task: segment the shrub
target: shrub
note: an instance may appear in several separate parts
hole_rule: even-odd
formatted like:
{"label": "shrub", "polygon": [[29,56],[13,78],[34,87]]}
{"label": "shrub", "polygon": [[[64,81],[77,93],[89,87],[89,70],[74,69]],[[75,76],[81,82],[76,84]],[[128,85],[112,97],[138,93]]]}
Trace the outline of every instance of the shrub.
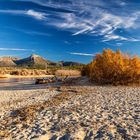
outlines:
{"label": "shrub", "polygon": [[14,71],[12,71],[11,70],[10,75],[20,75],[20,71],[18,70]]}
{"label": "shrub", "polygon": [[125,54],[118,50],[115,52],[109,49],[105,50],[104,50],[102,54],[97,54],[94,60],[89,64],[85,67],[83,68],[82,73],[84,75],[86,75],[90,77],[90,80],[100,84],[113,84],[115,85],[122,84],[139,83],[140,83],[140,60],[137,56],[131,57],[129,55]]}

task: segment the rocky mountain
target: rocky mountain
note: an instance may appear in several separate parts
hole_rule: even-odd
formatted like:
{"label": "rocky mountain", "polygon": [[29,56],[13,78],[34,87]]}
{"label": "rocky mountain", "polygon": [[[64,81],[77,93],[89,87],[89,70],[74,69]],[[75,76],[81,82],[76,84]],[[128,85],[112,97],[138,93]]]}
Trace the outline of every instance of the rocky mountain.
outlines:
{"label": "rocky mountain", "polygon": [[26,58],[15,61],[15,62],[18,66],[25,67],[33,67],[44,68],[42,67],[46,68],[50,63],[51,62],[47,60],[38,55],[34,54],[32,54],[32,55]]}
{"label": "rocky mountain", "polygon": [[7,67],[9,67],[16,66],[15,60],[16,61],[19,59],[15,57],[11,57],[7,56],[9,57],[4,56],[6,57],[1,57],[0,60],[0,66]]}
{"label": "rocky mountain", "polygon": [[40,68],[52,67],[59,66],[78,66],[82,65],[82,64],[75,62],[68,62],[62,61],[55,63],[57,62],[54,62],[47,60],[44,58],[38,55],[34,54],[32,54],[32,55],[26,58],[21,59],[14,57],[1,57],[0,60],[0,66],[7,67],[15,66],[22,67]]}

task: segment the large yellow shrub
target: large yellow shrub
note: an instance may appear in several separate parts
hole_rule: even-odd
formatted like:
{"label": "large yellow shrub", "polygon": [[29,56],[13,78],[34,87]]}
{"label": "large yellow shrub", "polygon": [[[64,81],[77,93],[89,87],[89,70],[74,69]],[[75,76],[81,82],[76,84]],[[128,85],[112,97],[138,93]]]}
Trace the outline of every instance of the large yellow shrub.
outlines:
{"label": "large yellow shrub", "polygon": [[139,83],[140,81],[140,60],[137,56],[133,57],[130,57],[129,55],[121,53],[119,50],[115,52],[109,49],[108,50],[104,50],[102,54],[97,54],[94,60],[83,69],[82,73],[89,76],[91,81],[102,84],[124,84],[135,83]]}

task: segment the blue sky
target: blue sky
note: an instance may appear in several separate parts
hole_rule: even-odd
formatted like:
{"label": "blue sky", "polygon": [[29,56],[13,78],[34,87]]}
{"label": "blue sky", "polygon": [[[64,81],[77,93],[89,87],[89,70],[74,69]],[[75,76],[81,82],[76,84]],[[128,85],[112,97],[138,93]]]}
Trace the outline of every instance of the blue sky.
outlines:
{"label": "blue sky", "polygon": [[76,61],[84,63],[90,62],[95,54],[101,52],[105,48],[110,48],[114,50],[120,48],[123,52],[127,52],[133,55],[137,54],[140,56],[140,0],[0,0],[0,56],[15,56],[23,58],[33,53],[40,55],[50,60],[55,61],[59,61],[63,60],[68,61]]}

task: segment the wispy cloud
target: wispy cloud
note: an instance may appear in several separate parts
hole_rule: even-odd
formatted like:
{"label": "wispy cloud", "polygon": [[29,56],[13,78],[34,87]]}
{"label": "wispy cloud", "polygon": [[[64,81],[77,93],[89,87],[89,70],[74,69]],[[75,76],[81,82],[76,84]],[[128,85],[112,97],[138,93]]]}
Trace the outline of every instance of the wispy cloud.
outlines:
{"label": "wispy cloud", "polygon": [[35,50],[27,49],[15,48],[0,48],[0,51],[32,51],[33,52]]}
{"label": "wispy cloud", "polygon": [[140,13],[138,12],[135,13],[131,15],[128,16],[130,17],[122,16],[118,16],[102,11],[103,12],[97,10],[97,11],[93,12],[98,14],[95,15],[99,17],[96,19],[94,19],[95,17],[88,19],[85,18],[81,19],[83,17],[76,17],[76,15],[72,14],[66,14],[69,16],[65,16],[65,22],[61,24],[59,23],[56,24],[57,27],[64,29],[71,29],[72,32],[74,32],[73,35],[85,34],[99,36],[103,36],[104,39],[106,39],[106,41],[114,40],[129,41],[134,41],[139,39],[133,39],[130,37],[124,37],[120,35],[115,33],[118,29],[123,29],[127,30],[131,29],[136,28],[137,24],[136,22],[139,17],[140,17]]}
{"label": "wispy cloud", "polygon": [[92,56],[92,57],[96,55],[96,54],[83,53],[73,52],[72,52],[69,54],[74,55],[87,56]]}
{"label": "wispy cloud", "polygon": [[35,11],[35,10],[30,9],[28,10],[0,10],[0,13],[10,14],[19,15],[23,15],[30,16],[38,20],[42,20],[46,18],[47,14],[42,12]]}
{"label": "wispy cloud", "polygon": [[[76,11],[77,12],[69,13],[62,13],[56,14],[57,18],[57,20],[54,20],[47,23],[63,30],[67,30],[73,33],[71,34],[75,36],[78,35],[83,34],[95,36],[99,36],[103,38],[103,40],[109,41],[113,40],[120,41],[140,41],[139,39],[135,38],[131,39],[133,38],[131,36],[127,37],[123,36],[124,35],[119,35],[119,33],[117,33],[117,30],[120,29],[128,31],[139,28],[139,26],[140,12],[136,10],[132,12],[131,10],[129,14],[128,13],[126,13],[130,11],[123,11],[119,13],[113,12],[107,9],[107,8],[103,1],[100,1],[100,3],[97,3],[96,6],[89,2],[89,0],[86,2],[84,2],[82,1],[76,4],[76,2],[72,5],[64,5],[70,7]],[[126,4],[124,2],[120,4],[118,1],[118,5],[123,6]],[[103,8],[97,6],[102,6]],[[105,9],[102,9],[106,7],[106,11]],[[60,5],[59,5],[60,7],[62,6]],[[92,8],[95,7],[94,9]]]}
{"label": "wispy cloud", "polygon": [[[104,36],[105,38],[104,42],[105,41],[116,40],[126,41],[130,41],[130,39],[117,35],[113,34],[108,34]],[[132,40],[131,39],[131,41],[132,41]]]}
{"label": "wispy cloud", "polygon": [[45,15],[47,14],[40,12],[38,12],[33,10],[29,10],[25,13],[28,15],[40,20],[45,19]]}
{"label": "wispy cloud", "polygon": [[[49,13],[49,11],[47,11],[48,13],[37,10],[31,9],[25,10],[27,11],[11,10],[0,10],[0,14],[1,12],[17,14],[22,14],[33,17],[34,18],[38,20],[40,20],[46,23],[46,25],[50,25],[60,29],[65,30],[71,32],[73,36],[82,35],[100,36],[104,41],[132,41],[130,42],[140,41],[140,39],[139,39],[135,37],[127,36],[127,37],[121,34],[119,34],[118,30],[125,30],[129,32],[131,30],[135,29],[140,28],[139,19],[140,21],[140,13],[139,9],[137,9],[125,8],[125,10],[121,7],[125,7],[130,5],[129,2],[128,2],[121,0],[105,2],[104,0],[81,0],[77,1],[69,0],[67,2],[63,2],[51,0],[45,1],[47,0],[19,0],[21,1],[32,2],[40,6],[46,6],[46,8],[51,7],[52,9],[55,8],[55,10],[53,10]],[[65,10],[69,10],[72,12],[65,12]],[[59,10],[61,9],[61,13]]]}

